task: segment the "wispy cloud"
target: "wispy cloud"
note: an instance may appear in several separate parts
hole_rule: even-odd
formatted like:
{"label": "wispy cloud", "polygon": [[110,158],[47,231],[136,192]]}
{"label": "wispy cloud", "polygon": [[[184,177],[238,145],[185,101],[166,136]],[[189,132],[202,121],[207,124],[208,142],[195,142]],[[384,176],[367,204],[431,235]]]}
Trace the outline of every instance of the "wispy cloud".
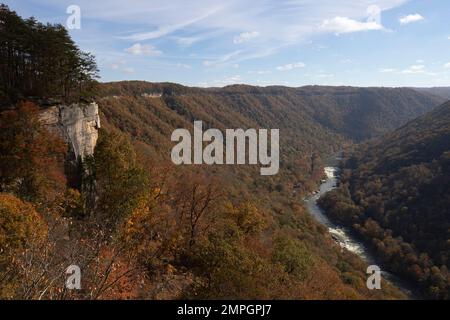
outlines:
{"label": "wispy cloud", "polygon": [[177,23],[168,25],[164,25],[160,26],[155,30],[147,32],[135,33],[131,35],[122,38],[129,40],[136,41],[140,41],[157,39],[172,33],[183,28],[185,28],[201,21],[221,10],[222,7],[213,7],[213,8],[204,13],[187,20]]}
{"label": "wispy cloud", "polygon": [[186,69],[192,69],[192,66],[188,64],[181,63],[177,63],[176,66],[177,68]]}
{"label": "wispy cloud", "polygon": [[437,73],[428,71],[425,65],[411,65],[411,66],[405,69],[400,72],[402,74],[409,74],[407,75],[416,74],[421,74],[426,75],[433,76],[437,75]]}
{"label": "wispy cloud", "polygon": [[320,25],[320,29],[329,32],[333,32],[337,34],[351,33],[365,31],[382,30],[386,29],[382,25],[375,21],[362,22],[351,19],[347,17],[341,17],[339,16],[332,19],[327,19]]}
{"label": "wispy cloud", "polygon": [[154,46],[150,45],[143,45],[139,43],[137,43],[126,49],[124,50],[128,53],[135,55],[141,55],[158,56],[162,55],[162,51],[156,49]]}
{"label": "wispy cloud", "polygon": [[[404,69],[388,68],[384,68],[377,70],[381,73],[391,73],[407,75],[420,75],[420,74],[424,75],[433,76],[437,75],[437,73],[429,71],[425,65],[421,64],[414,64]],[[421,61],[423,60],[419,60],[417,61]],[[449,66],[450,68],[450,63]]]}
{"label": "wispy cloud", "polygon": [[204,60],[203,63],[204,66],[209,67],[221,64],[232,61],[233,58],[237,56],[241,53],[241,50],[237,50],[230,53],[228,53],[214,59],[212,59]]}
{"label": "wispy cloud", "polygon": [[200,38],[196,37],[177,37],[175,39],[178,45],[182,46],[183,47],[188,47],[192,46],[192,45],[200,40]]}
{"label": "wispy cloud", "polygon": [[235,37],[234,36],[233,43],[236,44],[240,44],[246,42],[247,42],[259,36],[259,32],[255,31],[251,31],[253,32],[244,32]]}
{"label": "wispy cloud", "polygon": [[450,62],[449,62],[445,64],[444,65],[445,70],[446,69],[450,69]]}
{"label": "wispy cloud", "polygon": [[125,68],[121,70],[126,74],[130,75],[135,73],[135,72],[134,68],[128,67]]}
{"label": "wispy cloud", "polygon": [[383,68],[378,70],[380,71],[378,72],[383,73],[392,73],[397,72],[397,69],[391,68]]}
{"label": "wispy cloud", "polygon": [[399,19],[400,24],[403,25],[409,24],[415,22],[421,21],[424,20],[424,17],[421,15],[417,13],[416,14],[412,14],[404,16]]}
{"label": "wispy cloud", "polygon": [[241,76],[239,75],[236,75],[227,77],[224,78],[219,80],[215,80],[213,84],[213,86],[220,86],[218,87],[224,86],[241,83],[243,82]]}
{"label": "wispy cloud", "polygon": [[402,69],[401,73],[406,74],[411,74],[424,73],[426,71],[426,67],[423,65],[413,65],[403,70]]}
{"label": "wispy cloud", "polygon": [[287,71],[298,68],[302,68],[306,66],[303,62],[298,62],[296,63],[292,63],[280,66],[279,65],[276,69],[279,71]]}

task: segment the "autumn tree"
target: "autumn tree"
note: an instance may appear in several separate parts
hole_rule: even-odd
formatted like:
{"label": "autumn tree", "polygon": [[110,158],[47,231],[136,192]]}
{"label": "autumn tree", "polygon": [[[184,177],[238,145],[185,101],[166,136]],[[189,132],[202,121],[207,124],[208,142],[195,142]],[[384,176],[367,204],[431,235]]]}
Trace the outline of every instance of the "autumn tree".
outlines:
{"label": "autumn tree", "polygon": [[5,193],[0,193],[0,298],[11,298],[15,297],[22,283],[21,272],[20,267],[27,250],[33,247],[40,246],[45,240],[48,232],[46,223],[40,214],[37,213],[32,205],[19,199],[13,195]]}
{"label": "autumn tree", "polygon": [[39,122],[39,108],[31,102],[23,102],[18,104],[17,109],[0,113],[0,191],[13,192],[25,199],[36,201],[49,201],[59,192],[63,192],[65,188],[65,180],[63,163],[67,147],[58,136],[47,131],[45,127]]}

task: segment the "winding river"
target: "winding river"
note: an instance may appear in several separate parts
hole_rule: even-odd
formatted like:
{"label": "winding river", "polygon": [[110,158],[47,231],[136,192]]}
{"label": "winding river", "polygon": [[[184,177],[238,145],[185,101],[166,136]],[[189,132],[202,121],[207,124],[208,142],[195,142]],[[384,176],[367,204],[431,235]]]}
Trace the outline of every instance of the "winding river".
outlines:
{"label": "winding river", "polygon": [[[336,167],[325,167],[324,170],[327,177],[320,186],[320,189],[304,200],[309,212],[318,222],[327,227],[329,232],[334,240],[343,248],[358,255],[361,258],[369,265],[378,265],[382,270],[382,266],[378,263],[376,258],[370,251],[366,245],[358,239],[354,237],[349,229],[345,227],[339,226],[332,222],[325,214],[322,209],[318,206],[317,202],[320,197],[337,186],[337,176],[339,169]],[[418,295],[406,284],[397,277],[388,272],[382,271],[382,276],[387,279],[397,287],[411,299],[418,299]]]}

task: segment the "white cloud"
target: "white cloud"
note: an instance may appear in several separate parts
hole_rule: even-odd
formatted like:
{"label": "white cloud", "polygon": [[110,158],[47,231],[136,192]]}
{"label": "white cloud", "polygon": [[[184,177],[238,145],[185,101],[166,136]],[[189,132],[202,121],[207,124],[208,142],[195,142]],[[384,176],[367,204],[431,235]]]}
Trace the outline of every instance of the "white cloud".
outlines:
{"label": "white cloud", "polygon": [[337,16],[336,18],[324,20],[322,24],[320,25],[320,29],[329,32],[333,32],[337,34],[340,34],[356,32],[378,30],[384,30],[384,28],[379,22],[373,21],[362,22],[345,17]]}
{"label": "white cloud", "polygon": [[298,68],[302,68],[306,66],[303,62],[298,62],[296,63],[292,63],[280,66],[279,65],[276,69],[280,71],[286,71]]}
{"label": "white cloud", "polygon": [[218,86],[220,87],[235,84],[242,83],[242,79],[240,75],[235,75],[233,76],[226,77],[223,79],[214,81],[214,86]]}
{"label": "white cloud", "polygon": [[401,25],[405,25],[410,23],[417,22],[425,19],[424,18],[422,15],[415,13],[417,14],[412,14],[404,16],[399,19],[399,21]]}
{"label": "white cloud", "polygon": [[118,60],[113,61],[113,62],[110,66],[112,70],[118,70],[122,69],[123,72],[123,70],[122,68],[126,65],[126,61],[124,59],[120,59]]}
{"label": "white cloud", "polygon": [[253,32],[244,32],[235,37],[234,36],[233,43],[236,44],[240,44],[246,42],[247,42],[259,36],[259,32],[255,31],[251,31]]}
{"label": "white cloud", "polygon": [[450,69],[450,62],[449,62],[445,64],[444,65],[445,70],[446,69]]}
{"label": "white cloud", "polygon": [[413,65],[399,72],[402,74],[410,74],[408,75],[415,74],[422,74],[432,76],[436,76],[437,74],[433,72],[428,71],[425,65],[421,65]]}
{"label": "white cloud", "polygon": [[177,22],[173,24],[168,24],[160,26],[155,30],[149,32],[137,33],[131,35],[123,38],[126,39],[136,41],[141,41],[148,40],[157,39],[172,33],[176,31],[197,23],[203,20],[212,15],[218,11],[220,11],[221,7],[214,7],[199,15],[197,13],[191,18],[181,22]]}
{"label": "white cloud", "polygon": [[397,71],[397,69],[391,68],[382,68],[384,69],[380,69],[379,72],[382,73],[392,73]]}
{"label": "white cloud", "polygon": [[176,66],[177,68],[186,69],[190,69],[193,67],[190,65],[181,63],[177,63]]}
{"label": "white cloud", "polygon": [[[198,51],[195,59],[206,60],[205,65],[229,65],[274,54],[283,50],[288,50],[288,46],[305,43],[316,35],[326,33],[339,33],[383,29],[383,25],[376,19],[372,19],[378,10],[368,12],[368,8],[376,4],[381,13],[403,5],[411,0],[323,0],[319,1],[309,0],[261,0],[256,7],[254,0],[234,0],[223,2],[208,0],[187,1],[183,0],[154,0],[150,1],[134,0],[109,0],[107,6],[100,1],[84,0],[77,0],[77,4],[83,8],[83,17],[99,24],[95,35],[89,32],[80,33],[80,42],[84,45],[88,41],[93,44],[91,50],[98,57],[99,61],[108,61],[120,54],[110,49],[117,47],[117,40],[129,41],[127,47],[135,43],[145,44],[149,40],[158,39],[158,48],[166,48],[166,39],[182,47],[188,47],[199,41],[207,41],[206,50]],[[226,61],[221,60],[221,56],[226,55],[230,42],[236,37],[237,42],[248,40],[250,35],[250,42],[242,42],[239,47],[242,51]],[[63,20],[66,6],[65,1],[40,0],[39,3],[61,13]],[[175,51],[179,48],[174,48],[166,59],[178,59],[182,53]],[[257,29],[258,36],[252,38]],[[134,53],[140,50],[129,49]],[[186,52],[187,58],[191,52]]]}
{"label": "white cloud", "polygon": [[334,77],[334,74],[320,73],[318,74],[316,74],[315,77],[318,78],[330,78]]}
{"label": "white cloud", "polygon": [[424,65],[413,65],[408,68],[402,71],[401,72],[401,73],[406,74],[410,74],[425,73],[426,69]]}
{"label": "white cloud", "polygon": [[189,47],[193,45],[196,42],[200,40],[200,38],[196,37],[177,37],[176,40],[177,44],[183,47]]}
{"label": "white cloud", "polygon": [[125,51],[131,54],[136,55],[141,55],[158,56],[162,54],[162,51],[158,50],[153,46],[149,45],[142,45],[139,43],[135,44],[129,48],[125,49]]}
{"label": "white cloud", "polygon": [[226,63],[228,63],[234,58],[238,56],[241,52],[242,51],[238,50],[230,53],[225,54],[219,57],[214,59],[210,59],[203,61],[203,65],[206,67],[209,67]]}
{"label": "white cloud", "polygon": [[132,68],[130,67],[126,67],[128,68],[124,68],[122,71],[126,74],[130,74],[129,75],[134,73],[136,71]]}
{"label": "white cloud", "polygon": [[408,75],[419,74],[431,76],[433,76],[437,75],[436,73],[428,71],[426,66],[422,64],[414,64],[416,65],[412,65],[405,69],[401,70],[393,68],[385,68],[377,70],[381,73],[391,73]]}

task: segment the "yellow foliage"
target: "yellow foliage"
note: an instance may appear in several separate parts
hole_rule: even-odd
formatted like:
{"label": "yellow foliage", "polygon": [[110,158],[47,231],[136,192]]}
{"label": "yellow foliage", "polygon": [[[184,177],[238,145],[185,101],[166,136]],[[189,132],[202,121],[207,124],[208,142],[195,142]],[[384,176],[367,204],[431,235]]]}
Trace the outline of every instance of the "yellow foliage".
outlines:
{"label": "yellow foliage", "polygon": [[37,213],[32,205],[19,199],[13,195],[5,193],[0,193],[0,279],[3,279],[0,283],[0,298],[9,298],[14,296],[14,292],[18,284],[14,276],[17,272],[17,268],[16,263],[27,248],[41,243],[47,238],[47,226],[41,215]]}
{"label": "yellow foliage", "polygon": [[47,226],[41,215],[37,213],[31,204],[23,201],[11,194],[1,193],[0,196],[0,248],[3,258],[3,253],[7,251],[13,251],[24,248],[30,243],[34,242],[35,243],[42,241],[47,236]]}

